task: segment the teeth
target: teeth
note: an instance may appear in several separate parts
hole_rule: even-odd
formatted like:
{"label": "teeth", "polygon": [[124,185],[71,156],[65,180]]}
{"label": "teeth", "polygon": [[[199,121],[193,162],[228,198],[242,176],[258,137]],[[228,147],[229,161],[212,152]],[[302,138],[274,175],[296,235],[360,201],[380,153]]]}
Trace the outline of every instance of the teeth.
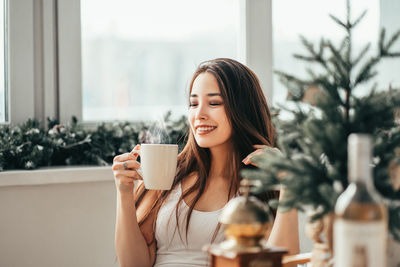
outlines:
{"label": "teeth", "polygon": [[199,127],[198,126],[197,131],[210,131],[216,128],[217,127]]}

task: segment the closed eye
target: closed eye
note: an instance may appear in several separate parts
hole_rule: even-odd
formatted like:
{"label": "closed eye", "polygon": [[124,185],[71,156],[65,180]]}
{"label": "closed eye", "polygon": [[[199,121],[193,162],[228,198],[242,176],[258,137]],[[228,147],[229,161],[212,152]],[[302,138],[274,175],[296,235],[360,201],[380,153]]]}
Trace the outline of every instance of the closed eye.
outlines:
{"label": "closed eye", "polygon": [[218,106],[222,104],[221,102],[211,102],[210,105],[213,106]]}
{"label": "closed eye", "polygon": [[[212,106],[219,106],[223,104],[222,102],[210,102],[209,105]],[[198,103],[189,103],[189,107],[197,107],[198,105]]]}

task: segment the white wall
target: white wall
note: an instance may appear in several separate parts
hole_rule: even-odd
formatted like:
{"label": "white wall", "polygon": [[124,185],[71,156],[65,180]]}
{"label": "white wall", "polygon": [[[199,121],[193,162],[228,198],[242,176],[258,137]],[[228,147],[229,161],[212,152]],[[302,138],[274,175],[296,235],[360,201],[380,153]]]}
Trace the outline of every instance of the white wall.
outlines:
{"label": "white wall", "polygon": [[[82,267],[106,267],[118,266],[114,245],[116,194],[112,173],[110,167],[72,167],[68,168],[54,168],[31,171],[14,171],[0,172],[0,266],[15,267]],[[312,242],[304,235],[304,225],[307,217],[299,213],[299,227],[301,252],[311,252]]]}
{"label": "white wall", "polygon": [[111,176],[108,181],[79,182],[78,183],[17,186],[0,186],[0,266],[12,267],[16,266],[20,267],[31,266],[39,267],[54,266],[62,267],[119,266],[116,261],[116,256],[114,248],[115,202],[115,187]]}

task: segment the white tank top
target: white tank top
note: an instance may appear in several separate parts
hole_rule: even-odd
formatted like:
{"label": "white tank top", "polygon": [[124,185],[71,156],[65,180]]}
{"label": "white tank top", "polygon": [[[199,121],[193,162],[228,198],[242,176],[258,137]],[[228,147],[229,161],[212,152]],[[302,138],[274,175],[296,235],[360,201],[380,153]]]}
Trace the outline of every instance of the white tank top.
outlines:
{"label": "white tank top", "polygon": [[[159,210],[156,222],[155,235],[157,246],[156,261],[154,266],[173,267],[183,266],[188,267],[193,266],[209,266],[209,257],[207,253],[202,251],[203,246],[211,243],[213,236],[218,224],[218,218],[223,209],[211,212],[204,212],[193,210],[191,217],[186,241],[186,219],[189,208],[187,204],[182,200],[179,210],[179,227],[181,235],[179,235],[176,225],[176,205],[182,193],[181,185],[179,183],[172,191],[169,196]],[[221,227],[215,239],[214,243],[219,243],[224,240],[222,227]]]}

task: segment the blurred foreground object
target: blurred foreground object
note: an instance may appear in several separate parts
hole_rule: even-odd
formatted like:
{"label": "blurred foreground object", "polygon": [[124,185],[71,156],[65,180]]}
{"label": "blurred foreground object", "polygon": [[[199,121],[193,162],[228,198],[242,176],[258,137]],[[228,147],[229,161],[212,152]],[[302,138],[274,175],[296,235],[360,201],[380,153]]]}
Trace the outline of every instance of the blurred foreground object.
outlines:
{"label": "blurred foreground object", "polygon": [[266,245],[266,241],[272,228],[273,222],[273,217],[268,206],[255,198],[249,195],[250,187],[257,186],[255,181],[251,182],[246,179],[242,179],[240,187],[240,192],[244,195],[231,199],[224,208],[222,212],[219,220],[223,227],[226,240],[219,244],[208,245],[204,249],[211,254],[211,267],[233,266],[237,267],[254,266],[272,266],[280,267],[282,263],[282,256],[287,253],[287,249],[275,248],[271,248]]}
{"label": "blurred foreground object", "polygon": [[[298,59],[318,66],[318,72],[307,67],[308,79],[302,79],[280,71],[276,72],[289,91],[290,105],[281,108],[281,113],[285,112],[290,119],[281,121],[278,114],[274,117],[278,140],[277,144],[282,153],[278,153],[268,148],[264,149],[264,154],[251,158],[260,168],[256,170],[243,170],[241,176],[261,180],[265,191],[279,184],[286,190],[282,200],[269,202],[272,207],[279,206],[282,212],[295,208],[306,213],[311,223],[320,220],[317,224],[323,227],[332,227],[322,222],[328,220],[334,209],[338,197],[348,185],[347,176],[347,137],[353,133],[361,133],[370,134],[373,138],[373,185],[389,211],[389,221],[390,237],[400,241],[400,196],[398,167],[400,162],[400,156],[396,151],[400,146],[400,128],[397,110],[400,106],[400,90],[389,87],[385,90],[377,90],[377,85],[372,83],[377,74],[376,67],[385,58],[397,59],[400,55],[400,51],[392,51],[400,36],[400,31],[395,32],[392,36],[387,36],[383,28],[375,51],[369,43],[360,51],[355,51],[353,39],[354,28],[361,22],[366,13],[366,11],[353,20],[350,10],[350,1],[347,1],[347,13],[343,20],[331,15],[332,20],[346,33],[343,40],[337,44],[325,38],[315,45],[301,35],[301,41],[307,51],[306,55],[294,55]],[[322,228],[317,237],[326,244],[329,232]]]}
{"label": "blurred foreground object", "polygon": [[375,199],[371,191],[372,177],[371,160],[372,162],[372,139],[369,135],[361,134],[350,134],[348,141],[348,179],[350,183],[344,192],[338,198],[335,208],[334,235],[334,267],[358,265],[356,266],[387,266],[387,228],[388,228],[386,207],[380,202]]}

